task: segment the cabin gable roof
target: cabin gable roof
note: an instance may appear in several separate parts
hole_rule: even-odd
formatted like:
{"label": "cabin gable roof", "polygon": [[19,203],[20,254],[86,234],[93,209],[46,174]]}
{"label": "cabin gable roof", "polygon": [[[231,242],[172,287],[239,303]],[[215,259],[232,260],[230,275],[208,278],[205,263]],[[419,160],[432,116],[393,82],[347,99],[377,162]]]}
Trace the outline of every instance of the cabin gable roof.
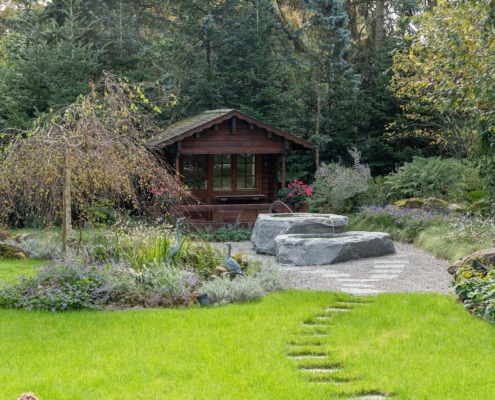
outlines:
{"label": "cabin gable roof", "polygon": [[314,149],[314,145],[306,141],[288,133],[249,116],[235,109],[219,109],[204,112],[198,115],[181,120],[171,125],[154,138],[147,142],[146,146],[161,149],[174,143],[211,127],[235,116],[240,119],[246,121],[266,130],[266,131],[282,137],[308,149]]}

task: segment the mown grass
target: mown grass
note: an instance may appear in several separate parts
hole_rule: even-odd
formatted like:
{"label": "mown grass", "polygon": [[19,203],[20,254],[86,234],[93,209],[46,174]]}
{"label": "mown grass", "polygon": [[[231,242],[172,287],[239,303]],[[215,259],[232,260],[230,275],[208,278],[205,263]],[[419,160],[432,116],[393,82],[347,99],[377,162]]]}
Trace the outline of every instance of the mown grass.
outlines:
{"label": "mown grass", "polygon": [[23,275],[28,276],[32,276],[36,274],[35,266],[40,266],[46,264],[48,260],[38,260],[34,259],[20,260],[8,260],[0,259],[0,284],[4,283],[9,284],[14,283],[19,276]]}
{"label": "mown grass", "polygon": [[[311,399],[347,398],[358,393],[384,393],[398,399],[492,399],[495,388],[494,374],[495,334],[493,326],[466,313],[453,297],[442,295],[386,294],[377,296],[370,305],[350,305],[351,312],[330,312],[331,317],[326,326],[302,326],[302,322],[324,313],[325,307],[336,305],[336,300],[351,300],[348,295],[321,292],[289,291],[274,293],[257,302],[202,309],[173,309],[54,313],[0,310],[0,370],[2,399],[14,399],[23,392],[32,391],[42,400],[87,399]],[[294,360],[286,357],[290,354],[327,354],[323,359]],[[331,373],[310,373],[308,367],[326,367],[339,369]],[[327,332],[328,336],[302,336],[312,332]]]}

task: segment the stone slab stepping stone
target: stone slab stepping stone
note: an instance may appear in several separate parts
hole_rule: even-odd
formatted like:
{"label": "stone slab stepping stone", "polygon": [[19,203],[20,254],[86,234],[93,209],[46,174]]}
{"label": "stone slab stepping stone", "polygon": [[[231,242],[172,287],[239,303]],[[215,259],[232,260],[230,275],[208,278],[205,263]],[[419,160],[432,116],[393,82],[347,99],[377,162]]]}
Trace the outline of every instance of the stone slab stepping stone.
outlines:
{"label": "stone slab stepping stone", "polygon": [[349,294],[361,295],[374,294],[382,293],[385,291],[381,290],[370,289],[360,288],[343,288],[342,291]]}
{"label": "stone slab stepping stone", "polygon": [[325,369],[317,368],[311,369],[301,368],[300,370],[305,372],[318,373],[333,373],[338,372],[341,370],[339,369]]}
{"label": "stone slab stepping stone", "polygon": [[409,264],[409,261],[405,260],[393,260],[387,259],[389,260],[375,260],[375,264],[384,264],[382,265],[389,264]]}
{"label": "stone slab stepping stone", "polygon": [[387,399],[387,397],[379,395],[368,395],[364,396],[356,397],[351,398],[351,400],[382,400]]}
{"label": "stone slab stepping stone", "polygon": [[376,257],[381,255],[395,253],[395,249],[394,244],[388,233],[355,231],[338,234],[282,234],[275,237],[275,249],[278,261],[282,264],[304,266],[333,264],[349,260],[371,257]]}
{"label": "stone slab stepping stone", "polygon": [[288,213],[281,213],[277,214],[262,214],[258,215],[252,234],[251,241],[257,253],[261,253],[275,255],[275,237],[282,234],[330,234],[343,232],[348,222],[348,217],[334,214]]}
{"label": "stone slab stepping stone", "polygon": [[326,355],[289,355],[286,357],[297,360],[310,359],[323,359],[329,357]]}
{"label": "stone slab stepping stone", "polygon": [[345,273],[338,273],[332,274],[326,273],[321,275],[324,277],[329,278],[339,278],[348,277],[352,275]]}
{"label": "stone slab stepping stone", "polygon": [[348,287],[365,288],[374,288],[375,286],[371,284],[353,283],[342,283],[342,286],[344,287]]}
{"label": "stone slab stepping stone", "polygon": [[337,308],[331,307],[324,310],[327,312],[350,312],[351,310],[352,309],[346,308]]}

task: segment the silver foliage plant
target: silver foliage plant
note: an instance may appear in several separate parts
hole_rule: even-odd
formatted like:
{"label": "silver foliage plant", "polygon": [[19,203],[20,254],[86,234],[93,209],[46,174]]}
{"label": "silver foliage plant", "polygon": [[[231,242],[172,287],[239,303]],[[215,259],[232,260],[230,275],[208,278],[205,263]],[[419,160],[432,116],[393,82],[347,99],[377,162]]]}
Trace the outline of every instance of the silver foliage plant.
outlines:
{"label": "silver foliage plant", "polygon": [[54,240],[46,241],[42,241],[38,238],[34,237],[32,238],[27,238],[20,242],[13,240],[9,240],[5,241],[6,244],[15,246],[20,248],[28,257],[38,259],[50,259],[57,255],[59,251],[60,244]]}
{"label": "silver foliage plant", "polygon": [[209,304],[221,304],[239,302],[251,301],[262,297],[269,292],[288,289],[288,282],[286,276],[276,265],[269,264],[261,266],[259,271],[253,275],[249,276],[238,276],[232,280],[229,278],[217,278],[212,281],[207,282],[201,289],[202,292],[208,294]]}
{"label": "silver foliage plant", "polygon": [[353,159],[353,167],[348,167],[344,166],[341,160],[328,164],[322,163],[320,167],[315,174],[316,181],[313,185],[314,189],[310,204],[314,210],[324,212],[335,212],[342,211],[347,200],[352,198],[360,193],[366,192],[371,177],[371,173],[368,166],[360,163],[361,153],[355,148],[347,150]]}

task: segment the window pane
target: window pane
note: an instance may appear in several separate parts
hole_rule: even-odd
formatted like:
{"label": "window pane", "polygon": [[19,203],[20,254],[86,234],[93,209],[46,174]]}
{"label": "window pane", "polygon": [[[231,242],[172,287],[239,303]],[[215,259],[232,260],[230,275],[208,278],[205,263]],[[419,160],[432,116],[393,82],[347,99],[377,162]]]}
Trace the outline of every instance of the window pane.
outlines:
{"label": "window pane", "polygon": [[184,184],[193,189],[205,189],[205,169],[206,155],[183,155],[183,168]]}
{"label": "window pane", "polygon": [[231,189],[231,177],[229,176],[227,177],[223,177],[222,189]]}
{"label": "window pane", "polygon": [[253,176],[249,176],[251,177],[247,177],[246,181],[246,185],[245,188],[247,189],[254,188],[255,186],[255,180]]}
{"label": "window pane", "polygon": [[237,184],[237,188],[240,189],[245,189],[246,187],[246,178],[242,176],[238,176]]}

